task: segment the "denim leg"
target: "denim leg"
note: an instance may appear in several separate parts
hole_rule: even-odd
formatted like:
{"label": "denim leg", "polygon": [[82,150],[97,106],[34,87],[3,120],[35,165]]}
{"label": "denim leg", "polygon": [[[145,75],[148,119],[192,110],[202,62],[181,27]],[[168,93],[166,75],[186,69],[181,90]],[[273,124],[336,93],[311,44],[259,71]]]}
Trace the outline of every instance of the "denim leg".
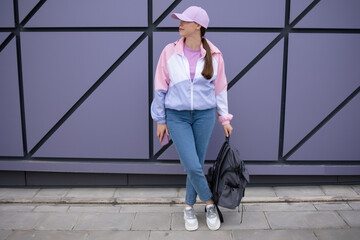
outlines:
{"label": "denim leg", "polygon": [[[210,110],[194,111],[193,114],[193,122],[192,127],[194,136],[197,155],[202,168],[203,168],[206,155],[208,147],[215,123],[215,109],[208,109]],[[196,199],[196,192],[190,181],[187,176],[186,188],[187,192],[186,196],[190,196],[195,195]],[[210,199],[209,197],[206,201]]]}
{"label": "denim leg", "polygon": [[[203,168],[201,164],[196,151],[196,146],[192,126],[192,120],[190,111],[185,111],[167,110],[166,112],[167,124],[170,134],[180,158],[180,160],[186,171],[189,182],[192,186],[195,191],[191,191],[191,189],[187,189],[186,200],[186,204],[193,205],[196,201],[196,193],[198,193],[201,200],[206,201],[211,198],[211,193],[208,187],[207,181],[205,177],[203,172]],[[187,184],[187,188],[188,187],[190,184]]]}
{"label": "denim leg", "polygon": [[200,162],[200,163],[203,167],[209,143],[211,138],[215,123],[215,109],[210,109],[208,110],[196,111],[193,115],[193,131],[194,135],[197,154],[199,158]]}
{"label": "denim leg", "polygon": [[186,182],[186,192],[185,203],[190,206],[193,206],[195,204],[197,196],[197,193],[191,182],[189,175],[187,175]]}

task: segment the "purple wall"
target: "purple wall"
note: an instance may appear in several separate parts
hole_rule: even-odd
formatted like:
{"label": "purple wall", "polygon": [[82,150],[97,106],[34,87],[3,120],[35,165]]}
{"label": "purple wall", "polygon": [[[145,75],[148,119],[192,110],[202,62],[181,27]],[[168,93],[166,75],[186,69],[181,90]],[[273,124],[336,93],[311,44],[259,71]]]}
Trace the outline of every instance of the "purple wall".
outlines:
{"label": "purple wall", "polygon": [[[223,53],[228,82],[232,81],[240,72],[246,71],[228,91],[229,110],[234,116],[232,123],[234,130],[231,141],[240,151],[242,156],[249,164],[252,175],[295,174],[294,170],[282,166],[300,166],[295,173],[306,175],[315,164],[318,170],[312,174],[327,175],[324,167],[341,168],[342,174],[359,175],[360,151],[360,99],[358,94],[360,85],[360,16],[358,12],[360,4],[357,0],[338,1],[334,0],[322,0],[309,10],[310,0],[253,0],[204,1],[200,0],[175,2],[174,9],[167,9],[175,1],[169,0],[100,1],[92,0],[46,0],[30,18],[26,18],[40,0],[17,0],[18,5],[13,5],[14,0],[1,0],[0,8],[0,159],[20,164],[19,160],[31,160],[42,159],[47,167],[54,161],[85,161],[89,159],[99,162],[109,160],[124,164],[121,172],[137,173],[131,161],[147,163],[157,162],[158,171],[138,164],[138,173],[158,173],[177,172],[170,163],[179,159],[173,144],[155,159],[154,155],[162,149],[156,135],[156,123],[151,121],[149,106],[153,89],[152,82],[159,55],[166,44],[180,38],[177,31],[178,21],[170,19],[169,12],[181,12],[190,5],[198,5],[206,9],[211,19],[207,36]],[[224,139],[222,127],[217,122],[207,154],[207,160],[214,160]],[[289,16],[288,24],[292,23],[305,10],[306,14],[289,32],[277,39],[286,24],[285,17]],[[19,21],[24,29],[15,28],[14,9],[18,11]],[[165,16],[157,26],[149,26],[149,18],[154,22],[161,16]],[[0,170],[15,170],[12,166],[0,162]],[[24,164],[22,170],[31,169]],[[147,16],[150,8],[153,16]],[[11,33],[18,35],[8,39]],[[86,171],[98,171],[90,167]],[[348,170],[339,166],[348,165]],[[20,44],[16,46],[16,37]]]}
{"label": "purple wall", "polygon": [[[296,34],[290,34],[289,45],[292,46],[289,50],[287,92],[285,134],[284,149],[286,153],[293,147],[303,138],[332,111],[354,91],[360,84],[360,70],[359,66],[360,62],[360,34]],[[326,135],[316,137],[321,138],[321,142],[313,142],[314,148],[318,147],[318,150],[314,149],[314,153],[311,157],[307,154],[306,156],[298,153],[296,158],[290,159],[303,160],[312,160],[313,158],[321,160],[359,160],[360,152],[358,147],[360,142],[358,137],[345,139],[334,136],[337,139],[338,151],[336,155],[329,149],[334,149]],[[353,123],[345,126],[343,130],[347,132],[356,131],[353,133],[359,133],[359,121],[356,120],[356,116],[360,113],[359,109],[360,105],[349,103],[347,107],[353,112],[348,116]],[[348,121],[343,113],[344,109],[337,114],[337,118],[345,118],[337,124],[341,125]],[[328,144],[329,150],[324,149],[324,144]],[[348,146],[355,146],[348,152]],[[349,145],[348,141],[355,143]],[[328,125],[334,120],[332,118]]]}

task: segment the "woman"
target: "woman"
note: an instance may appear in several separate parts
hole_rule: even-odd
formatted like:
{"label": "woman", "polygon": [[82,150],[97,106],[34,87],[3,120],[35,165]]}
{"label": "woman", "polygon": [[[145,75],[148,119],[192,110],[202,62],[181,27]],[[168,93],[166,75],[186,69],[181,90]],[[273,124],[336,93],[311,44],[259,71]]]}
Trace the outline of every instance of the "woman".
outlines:
{"label": "woman", "polygon": [[205,38],[205,33],[209,23],[209,17],[205,10],[196,6],[191,6],[182,13],[173,13],[171,17],[180,20],[179,29],[180,39],[173,43],[168,44],[163,50],[160,56],[155,74],[154,84],[155,88],[155,96],[151,106],[151,116],[157,123],[157,135],[161,142],[165,134],[170,135],[173,141],[180,158],[180,162],[184,167],[187,174],[186,189],[186,197],[184,213],[185,227],[189,231],[198,229],[198,223],[193,206],[195,204],[197,195],[199,195],[200,200],[206,203],[206,221],[210,230],[217,230],[221,225],[203,169],[206,153],[215,122],[215,111],[218,115],[218,119],[222,124],[226,137],[233,131],[230,122],[233,116],[228,113],[227,96],[227,83],[224,68],[224,63],[221,52],[210,41]]}

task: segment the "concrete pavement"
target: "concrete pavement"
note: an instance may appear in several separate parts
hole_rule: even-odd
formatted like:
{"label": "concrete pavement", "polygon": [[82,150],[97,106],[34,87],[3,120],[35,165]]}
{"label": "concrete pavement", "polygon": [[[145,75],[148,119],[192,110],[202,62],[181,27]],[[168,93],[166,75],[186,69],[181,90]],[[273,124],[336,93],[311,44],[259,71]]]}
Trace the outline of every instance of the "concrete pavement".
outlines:
{"label": "concrete pavement", "polygon": [[260,187],[247,187],[246,196],[243,200],[244,210],[243,223],[239,224],[240,214],[237,210],[222,209],[225,221],[217,232],[211,231],[207,228],[205,219],[204,204],[200,202],[195,207],[199,222],[199,229],[194,232],[188,232],[184,229],[183,208],[185,193],[184,188],[36,188],[0,188],[0,240],[47,239],[62,240],[75,239],[79,240],[136,239],[156,240],[160,239],[229,239],[233,240],[248,239],[287,239],[310,239],[319,240],[358,239],[360,235],[360,185],[324,185],[320,186]]}

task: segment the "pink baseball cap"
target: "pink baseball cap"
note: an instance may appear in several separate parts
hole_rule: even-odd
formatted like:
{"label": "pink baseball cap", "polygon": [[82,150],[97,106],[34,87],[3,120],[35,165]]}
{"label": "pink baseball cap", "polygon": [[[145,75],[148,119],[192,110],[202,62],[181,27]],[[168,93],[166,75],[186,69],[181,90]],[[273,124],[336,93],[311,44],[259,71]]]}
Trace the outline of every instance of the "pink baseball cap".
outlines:
{"label": "pink baseball cap", "polygon": [[184,21],[195,22],[199,24],[205,28],[207,28],[209,23],[209,18],[207,13],[203,8],[196,6],[190,6],[182,13],[172,13],[171,16],[172,18],[177,19]]}

